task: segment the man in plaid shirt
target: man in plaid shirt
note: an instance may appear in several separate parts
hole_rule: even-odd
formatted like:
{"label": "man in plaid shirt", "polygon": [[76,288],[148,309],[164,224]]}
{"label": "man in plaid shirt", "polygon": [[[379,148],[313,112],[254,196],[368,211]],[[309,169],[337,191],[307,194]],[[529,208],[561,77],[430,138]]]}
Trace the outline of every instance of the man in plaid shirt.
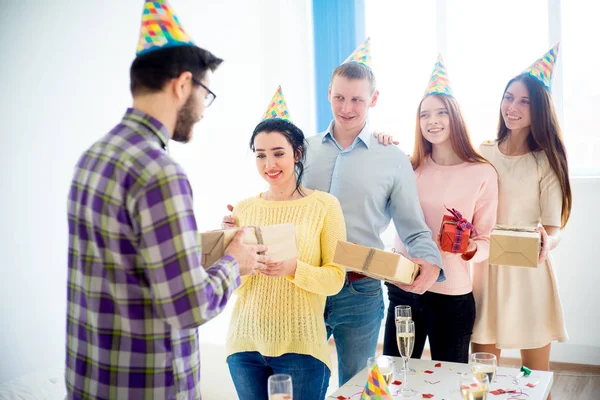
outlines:
{"label": "man in plaid shirt", "polygon": [[81,157],[76,166],[68,201],[69,255],[66,360],[66,383],[69,399],[200,399],[200,355],[196,328],[220,313],[240,283],[240,275],[252,273],[269,260],[256,253],[266,251],[265,246],[249,246],[242,243],[243,232],[239,233],[219,261],[205,271],[201,264],[201,245],[194,215],[191,187],[184,171],[168,154],[168,139],[184,142],[191,140],[193,125],[201,119],[205,108],[216,98],[209,88],[211,74],[223,61],[192,43],[165,0],[146,2],[138,54],[130,69],[133,105],[114,129],[90,147]]}

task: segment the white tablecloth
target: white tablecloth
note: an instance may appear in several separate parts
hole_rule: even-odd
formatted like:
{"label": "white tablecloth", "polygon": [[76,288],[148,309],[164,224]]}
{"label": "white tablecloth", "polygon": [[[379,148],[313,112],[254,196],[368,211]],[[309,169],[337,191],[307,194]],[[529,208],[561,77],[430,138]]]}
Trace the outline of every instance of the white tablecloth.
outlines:
{"label": "white tablecloth", "polygon": [[[459,388],[459,373],[470,372],[470,365],[457,363],[441,362],[441,366],[435,367],[438,361],[411,359],[409,363],[409,368],[414,369],[417,373],[408,375],[408,387],[417,391],[416,395],[406,399],[422,399],[424,394],[433,394],[432,400],[457,400],[461,399]],[[506,391],[515,389],[517,393],[510,393],[498,395],[488,394],[487,400],[503,400],[512,399],[535,400],[545,400],[550,392],[553,380],[553,373],[544,371],[532,371],[531,375],[521,378],[518,385],[513,384],[513,378],[519,374],[519,369],[499,367],[497,371],[495,382],[490,385],[490,390],[502,389]],[[359,400],[367,380],[367,369],[365,368],[344,385],[326,399],[337,399],[339,395],[350,400]],[[400,392],[401,386],[392,384],[390,389],[395,399],[401,399]],[[393,379],[403,381],[403,374],[396,374]],[[394,358],[397,365],[402,366],[402,358]],[[423,371],[430,371],[433,373],[427,373]],[[518,396],[521,392],[526,394]]]}

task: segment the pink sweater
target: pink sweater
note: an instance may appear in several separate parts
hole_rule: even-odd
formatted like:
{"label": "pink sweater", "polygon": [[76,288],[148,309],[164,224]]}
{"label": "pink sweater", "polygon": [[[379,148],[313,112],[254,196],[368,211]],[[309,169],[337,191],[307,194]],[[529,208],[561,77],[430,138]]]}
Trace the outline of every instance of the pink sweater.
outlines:
{"label": "pink sweater", "polygon": [[466,294],[472,291],[472,286],[470,270],[470,262],[474,263],[483,261],[489,257],[489,242],[490,234],[496,222],[498,199],[498,179],[496,171],[491,165],[482,163],[464,163],[452,166],[442,166],[434,163],[431,158],[427,157],[424,163],[415,173],[420,202],[423,210],[426,222],[435,238],[439,233],[442,219],[445,214],[449,214],[444,206],[458,210],[469,221],[475,226],[478,234],[471,238],[477,243],[477,251],[470,261],[463,260],[460,255],[442,252],[442,264],[447,279],[443,282],[435,283],[428,291],[450,295],[459,295]]}

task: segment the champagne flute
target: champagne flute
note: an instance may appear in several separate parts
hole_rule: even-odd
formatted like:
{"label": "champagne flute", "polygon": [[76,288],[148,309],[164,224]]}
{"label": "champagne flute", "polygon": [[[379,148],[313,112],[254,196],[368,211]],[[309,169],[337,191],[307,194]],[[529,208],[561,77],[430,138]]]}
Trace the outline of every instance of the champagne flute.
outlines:
{"label": "champagne flute", "polygon": [[470,361],[471,369],[472,373],[477,375],[479,378],[483,375],[487,375],[490,383],[494,381],[496,373],[497,367],[497,359],[495,355],[490,353],[479,352],[471,354]]}
{"label": "champagne flute", "polygon": [[464,400],[486,400],[489,389],[489,382],[488,375],[484,374],[482,375],[474,373],[464,373],[460,375],[460,391],[461,395]]}
{"label": "champagne flute", "polygon": [[268,386],[269,400],[293,400],[293,393],[292,380],[290,375],[284,374],[277,374],[269,376],[268,381]]}
{"label": "champagne flute", "polygon": [[394,362],[392,357],[381,355],[383,356],[370,357],[367,361],[367,366],[370,372],[374,365],[378,366],[380,372],[388,386],[389,386],[392,380],[394,371]]}
{"label": "champagne flute", "polygon": [[412,320],[412,318],[411,307],[407,305],[397,305],[399,306],[395,306],[395,320],[396,322],[404,320]]}
{"label": "champagne flute", "polygon": [[[395,319],[396,323],[400,321],[408,321],[412,320],[412,316],[411,307],[407,305],[399,305],[395,306]],[[404,364],[398,371],[399,373],[403,373],[404,371]],[[407,372],[413,373],[417,372],[413,369],[408,369],[410,370]]]}
{"label": "champagne flute", "polygon": [[416,395],[416,391],[407,387],[408,360],[412,355],[415,338],[415,328],[414,321],[410,320],[396,321],[397,337],[397,342],[400,354],[404,362],[404,378],[401,391],[400,392],[403,397],[408,397]]}

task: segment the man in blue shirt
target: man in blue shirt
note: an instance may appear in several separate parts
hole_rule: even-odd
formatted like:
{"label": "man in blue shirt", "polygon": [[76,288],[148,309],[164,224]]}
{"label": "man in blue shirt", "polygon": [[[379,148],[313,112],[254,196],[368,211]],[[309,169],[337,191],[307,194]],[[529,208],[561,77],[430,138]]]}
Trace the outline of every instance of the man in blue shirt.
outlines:
{"label": "man in blue shirt", "polygon": [[[410,257],[420,265],[420,274],[412,285],[397,285],[402,289],[421,295],[435,282],[444,280],[439,250],[425,221],[418,197],[413,170],[407,155],[395,146],[383,146],[373,137],[366,122],[368,109],[376,105],[378,95],[372,70],[363,64],[356,62],[347,62],[334,69],[329,89],[329,100],[331,104],[333,120],[326,131],[307,139],[308,143],[304,181],[305,187],[331,193],[340,200],[346,222],[348,241],[380,249],[384,248],[380,235],[393,219],[400,238],[407,248]],[[353,272],[348,272],[346,282],[341,292],[328,298],[325,310],[325,319],[329,337],[333,333],[338,355],[339,382],[340,386],[366,366],[367,358],[374,355],[384,311],[384,306],[381,282]]]}
{"label": "man in blue shirt", "polygon": [[[425,221],[418,197],[414,173],[407,155],[395,146],[384,146],[372,135],[366,122],[369,108],[376,105],[378,94],[374,75],[371,69],[362,63],[351,61],[342,64],[334,70],[329,89],[329,98],[334,118],[326,131],[307,139],[308,143],[303,183],[304,187],[331,193],[337,197],[342,207],[346,224],[348,241],[366,246],[383,249],[384,245],[380,237],[392,219],[410,257],[420,265],[420,274],[412,285],[398,285],[401,289],[418,294],[424,293],[434,282],[445,280],[441,266],[441,257],[437,246]],[[346,282],[340,293],[327,299],[325,310],[325,319],[328,337],[334,336],[338,355],[339,385],[341,386],[366,366],[367,359],[375,354],[384,309],[383,294],[381,282],[353,272],[347,272]],[[230,217],[223,217],[223,228],[234,226],[236,222]]]}

